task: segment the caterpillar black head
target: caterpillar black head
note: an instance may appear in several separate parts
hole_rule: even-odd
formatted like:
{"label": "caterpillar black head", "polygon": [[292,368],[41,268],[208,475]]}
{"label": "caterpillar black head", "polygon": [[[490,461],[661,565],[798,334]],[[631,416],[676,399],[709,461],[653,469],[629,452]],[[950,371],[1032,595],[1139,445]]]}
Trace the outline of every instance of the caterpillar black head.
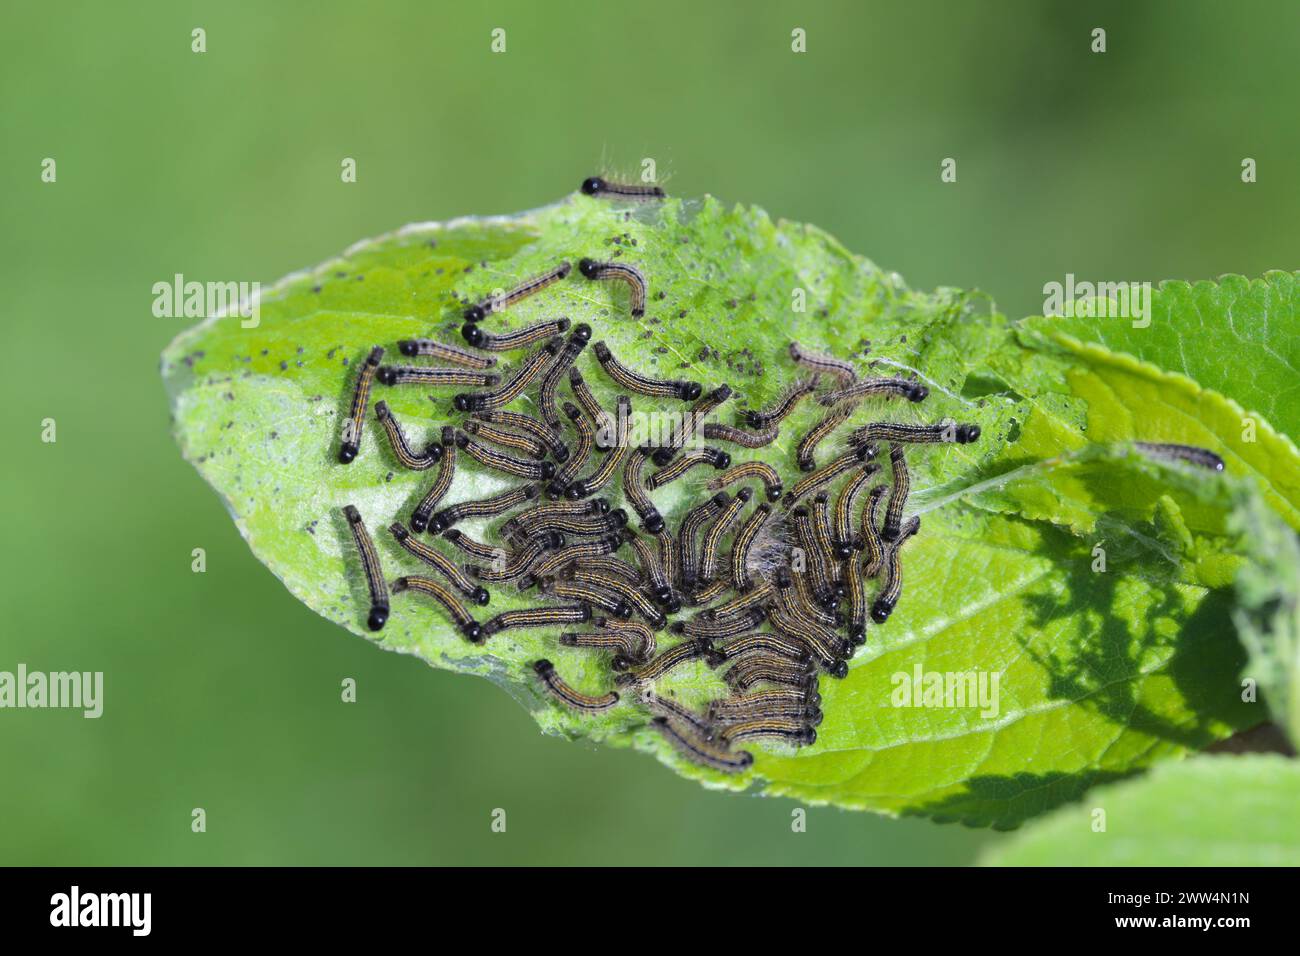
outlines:
{"label": "caterpillar black head", "polygon": [[463,316],[466,322],[473,323],[479,322],[486,318],[487,313],[485,308],[479,304],[474,304],[465,309]]}
{"label": "caterpillar black head", "polygon": [[369,613],[367,622],[368,626],[371,631],[378,631],[382,629],[389,616],[389,609],[385,607],[372,607]]}
{"label": "caterpillar black head", "polygon": [[583,181],[580,188],[584,194],[593,196],[598,194],[605,189],[605,181],[600,177],[596,176],[592,176]]}
{"label": "caterpillar black head", "polygon": [[467,343],[475,347],[479,347],[485,341],[487,337],[480,327],[476,325],[472,321],[466,323],[462,329],[462,335]]}
{"label": "caterpillar black head", "polygon": [[907,399],[915,404],[925,400],[929,396],[929,391],[928,387],[920,383],[913,383],[905,394]]}
{"label": "caterpillar black head", "polygon": [[[583,258],[579,260],[578,266],[579,270],[583,276],[589,279],[595,279],[599,272],[599,263],[589,258]],[[598,351],[601,346],[597,346]]]}
{"label": "caterpillar black head", "polygon": [[975,442],[980,436],[981,430],[977,424],[958,424],[955,435],[956,437],[956,442],[966,444]]}

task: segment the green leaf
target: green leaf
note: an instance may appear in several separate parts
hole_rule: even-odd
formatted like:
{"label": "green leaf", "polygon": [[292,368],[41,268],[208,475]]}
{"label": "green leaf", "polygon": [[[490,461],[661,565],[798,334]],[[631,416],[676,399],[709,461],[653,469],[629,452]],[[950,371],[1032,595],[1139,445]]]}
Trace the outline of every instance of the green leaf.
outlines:
{"label": "green leaf", "polygon": [[1167,371],[1178,372],[1206,387],[1233,398],[1248,411],[1260,414],[1286,435],[1300,435],[1300,273],[1274,271],[1255,281],[1231,274],[1214,282],[1165,281],[1153,293],[1148,323],[1123,318],[1035,317],[1024,322],[1025,334],[1052,337],[1063,335],[1099,344],[1114,352],[1130,354]]}
{"label": "green leaf", "polygon": [[[1131,439],[1202,444],[1226,456],[1230,474],[1261,480],[1268,501],[1293,521],[1300,510],[1295,448],[1265,425],[1249,447],[1228,433],[1240,414],[1231,399],[1143,362],[1068,338],[1026,340],[980,296],[950,290],[918,293],[811,226],[772,221],[759,209],[677,201],[629,210],[579,196],[516,217],[415,225],[354,247],[339,259],[282,281],[262,297],[260,325],[246,330],[235,316],[210,320],[177,338],[162,358],[181,450],[225,499],[250,548],[305,604],[356,633],[440,667],[489,677],[522,701],[545,731],[637,747],[710,786],[754,789],[810,802],[1006,827],[1072,798],[1093,784],[1205,746],[1258,718],[1236,692],[1244,655],[1231,630],[1233,557],[1226,522],[1233,498],[1223,480],[1130,454]],[[337,509],[355,503],[373,530],[389,576],[419,571],[382,529],[408,514],[430,478],[399,470],[371,421],[358,459],[344,468],[334,461],[341,417],[346,415],[353,370],[371,345],[432,333],[456,342],[462,304],[567,259],[616,254],[644,269],[652,289],[645,318],[629,319],[624,291],[573,276],[497,318],[513,328],[561,313],[590,324],[621,359],[649,373],[732,385],[738,407],[765,406],[797,375],[785,352],[790,339],[889,371],[914,370],[932,389],[923,406],[879,409],[881,417],[975,421],[984,431],[978,444],[935,446],[912,455],[913,505],[925,526],[904,552],[904,597],[889,624],[872,629],[846,680],[821,680],[825,716],[816,745],[796,750],[757,744],[752,770],[732,778],[686,762],[646,727],[647,715],[631,700],[595,717],[565,711],[540,694],[529,664],[545,655],[581,690],[606,691],[612,678],[605,659],[558,647],[556,631],[506,631],[481,647],[467,644],[430,605],[397,595],[389,624],[378,638],[365,631],[365,592]],[[998,681],[998,706],[896,706],[917,669]],[[444,393],[389,388],[382,394],[414,439],[455,418]],[[676,669],[656,690],[695,707],[724,691],[719,677],[700,664]],[[794,446],[817,413],[805,402],[771,448],[732,457],[763,457],[795,481]],[[657,492],[656,505],[673,524],[702,494],[702,478],[690,477]],[[447,502],[483,497],[510,484],[479,469],[462,467]],[[612,408],[615,391],[588,354],[581,363],[602,404]],[[498,587],[491,612],[530,603]],[[1107,552],[1107,571],[1094,572],[1096,546]],[[638,412],[668,408],[638,397]]]}
{"label": "green leaf", "polygon": [[1256,498],[1245,498],[1233,513],[1231,527],[1247,543],[1245,549],[1250,558],[1236,577],[1238,605],[1234,610],[1234,621],[1250,658],[1244,675],[1255,679],[1264,691],[1275,721],[1285,728],[1293,744],[1300,743],[1300,539]]}
{"label": "green leaf", "polygon": [[982,862],[991,865],[1018,866],[1293,866],[1300,865],[1300,819],[1294,811],[1300,803],[1300,763],[1275,755],[1203,757],[1161,765],[1141,779],[1096,788],[1083,803],[1061,808],[995,848]]}

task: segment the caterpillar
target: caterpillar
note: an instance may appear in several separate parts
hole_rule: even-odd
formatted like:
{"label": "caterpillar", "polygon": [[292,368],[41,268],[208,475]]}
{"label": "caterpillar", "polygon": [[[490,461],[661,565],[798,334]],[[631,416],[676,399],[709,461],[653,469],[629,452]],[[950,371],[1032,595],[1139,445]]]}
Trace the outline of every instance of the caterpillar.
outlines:
{"label": "caterpillar", "polygon": [[479,303],[468,307],[463,314],[465,320],[472,323],[481,321],[490,314],[507,308],[568,276],[571,270],[571,263],[563,262],[554,268],[524,281],[500,296],[490,296]]}
{"label": "caterpillar", "polygon": [[363,427],[373,381],[384,353],[384,349],[376,345],[370,352],[357,377],[349,416],[344,422],[338,459],[343,464],[347,464],[354,460],[359,451]]}
{"label": "caterpillar", "polygon": [[471,346],[487,351],[499,352],[521,349],[551,338],[568,330],[570,322],[566,316],[506,333],[495,334],[487,332],[475,324],[466,324],[462,330],[462,335]]}
{"label": "caterpillar", "polygon": [[594,353],[603,370],[616,384],[630,392],[648,397],[667,398],[675,398],[686,401],[693,401],[700,396],[702,389],[699,383],[689,381],[653,379],[629,368],[616,359],[604,341],[598,341],[593,346]]}
{"label": "caterpillar", "polygon": [[620,699],[619,694],[613,691],[597,696],[588,695],[575,690],[558,676],[552,663],[545,658],[534,662],[533,668],[549,692],[568,706],[578,710],[593,711],[605,710],[615,705]]}
{"label": "caterpillar", "polygon": [[628,286],[630,295],[630,312],[635,319],[644,316],[647,291],[647,282],[643,273],[633,265],[617,262],[602,262],[583,257],[579,262],[579,272],[590,281],[620,281]]}
{"label": "caterpillar", "polygon": [[351,504],[342,509],[349,526],[362,566],[370,597],[370,607],[367,624],[371,631],[378,631],[382,629],[388,618],[390,611],[388,590],[378,555],[368,531],[357,508]]}
{"label": "caterpillar", "polygon": [[432,357],[455,363],[471,369],[484,370],[494,367],[497,361],[496,357],[478,355],[460,347],[428,339],[399,340],[398,347],[402,355],[409,357]]}
{"label": "caterpillar", "polygon": [[612,197],[637,201],[645,201],[664,198],[666,195],[662,188],[657,186],[617,183],[598,176],[591,176],[583,181],[580,188],[585,195],[596,197]]}

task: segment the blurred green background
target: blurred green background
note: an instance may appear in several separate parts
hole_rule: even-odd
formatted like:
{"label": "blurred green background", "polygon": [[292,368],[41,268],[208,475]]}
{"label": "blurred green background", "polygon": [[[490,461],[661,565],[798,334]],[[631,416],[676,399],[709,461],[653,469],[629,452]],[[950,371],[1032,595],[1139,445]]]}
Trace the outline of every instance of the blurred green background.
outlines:
{"label": "blurred green background", "polygon": [[[649,3],[182,3],[5,3],[0,35],[0,277],[3,281],[5,534],[0,669],[104,670],[107,708],[99,721],[68,711],[0,711],[0,862],[8,864],[968,863],[996,836],[918,821],[812,809],[806,834],[790,833],[792,802],[707,793],[634,752],[602,751],[540,736],[528,715],[495,687],[383,652],[314,617],[251,557],[218,501],[174,448],[156,356],[186,321],[152,317],[152,283],[171,279],[270,281],[407,221],[514,211],[547,203],[602,166],[630,173],[652,156],[674,193],[757,203],[776,216],[813,222],[917,286],[983,287],[1009,315],[1040,311],[1047,280],[1199,278],[1297,267],[1297,3],[1140,3]],[[958,183],[939,183],[942,158],[957,158]],[[358,680],[359,703],[340,703],[342,678]],[[191,808],[207,809],[208,833],[190,833]],[[1242,158],[1258,160],[1259,183],[1240,182]],[[342,158],[358,160],[358,183],[340,183]],[[1090,31],[1107,29],[1108,53],[1090,53]],[[489,53],[489,32],[507,30],[507,53]],[[192,548],[207,549],[207,573],[190,573]],[[792,28],[807,30],[807,54],[790,52]],[[39,441],[44,418],[57,419],[58,443]],[[40,182],[43,158],[57,160],[57,184]],[[191,53],[192,28],[207,30],[207,53]],[[508,833],[489,831],[496,807],[508,811]]]}

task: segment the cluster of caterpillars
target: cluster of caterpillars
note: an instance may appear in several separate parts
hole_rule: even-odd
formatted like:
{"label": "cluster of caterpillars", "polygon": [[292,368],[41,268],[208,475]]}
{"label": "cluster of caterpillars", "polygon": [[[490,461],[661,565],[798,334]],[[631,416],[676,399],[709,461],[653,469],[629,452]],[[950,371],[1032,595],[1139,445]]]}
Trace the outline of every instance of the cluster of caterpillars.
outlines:
{"label": "cluster of caterpillars", "polygon": [[[463,345],[420,339],[396,343],[402,358],[437,362],[384,365],[385,348],[375,346],[358,372],[351,409],[340,434],[339,461],[356,458],[375,385],[459,388],[448,397],[463,421],[440,428],[436,441],[417,449],[383,400],[373,410],[396,459],[405,469],[434,471],[429,487],[409,515],[388,527],[396,543],[433,572],[396,578],[390,591],[415,593],[441,607],[468,641],[480,643],[512,628],[551,628],[558,647],[585,649],[609,661],[609,685],[594,695],[571,686],[548,658],[532,663],[540,687],[563,705],[586,713],[624,703],[648,710],[648,722],[691,759],[727,773],[744,771],[754,759],[741,745],[760,738],[808,746],[821,720],[819,677],[842,678],[871,626],[885,623],[902,595],[902,547],[920,529],[919,517],[906,514],[910,484],[905,450],[917,444],[974,442],[981,432],[975,424],[862,421],[869,398],[923,403],[929,390],[911,377],[862,377],[851,363],[792,344],[788,353],[803,375],[770,407],[728,416],[731,387],[652,377],[622,362],[588,325],[557,318],[510,332],[486,329],[490,317],[571,277],[568,262],[464,309]],[[790,412],[804,402],[819,404],[818,421],[797,442],[796,459],[803,476],[787,487],[777,464],[756,458],[734,464],[728,448],[759,449],[773,444]],[[702,661],[719,672],[730,692],[698,712],[655,690],[657,682],[688,661]],[[370,592],[369,627],[379,631],[388,618],[390,590],[373,542],[356,507],[344,508]],[[467,462],[519,481],[488,499],[443,504],[457,469]],[[698,469],[714,470],[707,493],[672,523],[657,508],[653,493]],[[633,316],[644,312],[648,280],[634,264],[580,260],[577,274],[589,280],[626,283]],[[655,411],[676,410],[673,428],[659,444],[632,447],[630,427],[634,404],[649,399]],[[471,609],[491,604],[490,585],[536,594],[536,605],[479,619]],[[592,178],[581,191],[598,198],[653,199],[663,193]],[[583,376],[586,353],[619,392],[613,408],[601,406]],[[470,518],[500,519],[482,542],[454,527]],[[500,353],[522,354],[506,375],[496,365]],[[428,541],[435,535],[452,546],[454,559]],[[841,448],[824,452],[842,435]]]}

